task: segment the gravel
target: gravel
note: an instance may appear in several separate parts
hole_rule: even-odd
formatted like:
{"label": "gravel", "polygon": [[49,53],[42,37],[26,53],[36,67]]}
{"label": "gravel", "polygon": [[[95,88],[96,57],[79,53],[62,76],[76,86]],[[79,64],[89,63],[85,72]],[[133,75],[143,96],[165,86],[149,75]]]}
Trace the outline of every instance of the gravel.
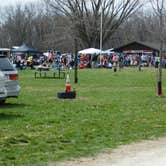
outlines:
{"label": "gravel", "polygon": [[49,166],[166,166],[166,138],[160,138],[156,140],[145,141],[128,145],[121,146],[114,150],[108,151],[107,152],[103,154],[99,154],[99,155],[95,157],[85,158],[75,159],[58,163],[49,163]]}

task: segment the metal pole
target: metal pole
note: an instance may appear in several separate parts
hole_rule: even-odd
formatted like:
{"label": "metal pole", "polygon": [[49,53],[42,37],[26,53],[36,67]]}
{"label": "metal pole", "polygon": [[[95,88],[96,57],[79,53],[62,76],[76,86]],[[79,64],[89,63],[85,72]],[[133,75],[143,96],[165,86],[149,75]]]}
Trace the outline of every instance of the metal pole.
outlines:
{"label": "metal pole", "polygon": [[[101,0],[101,12],[100,25],[100,49],[102,52],[103,39],[103,4]],[[100,53],[100,65],[101,63],[101,57],[102,53],[101,51]]]}
{"label": "metal pole", "polygon": [[74,65],[75,66],[74,69],[74,82],[77,83],[78,83],[78,63],[77,59],[78,47],[77,39],[75,37],[74,42],[75,49],[74,52],[75,52]]}
{"label": "metal pole", "polygon": [[102,46],[103,42],[102,44],[103,36],[103,7],[101,3],[101,12],[100,25],[100,50],[102,50]]}

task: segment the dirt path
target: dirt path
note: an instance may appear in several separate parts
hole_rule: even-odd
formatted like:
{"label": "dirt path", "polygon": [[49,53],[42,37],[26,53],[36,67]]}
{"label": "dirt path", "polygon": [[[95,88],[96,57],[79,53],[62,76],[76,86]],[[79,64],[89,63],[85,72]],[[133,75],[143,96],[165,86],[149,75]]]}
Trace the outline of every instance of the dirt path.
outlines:
{"label": "dirt path", "polygon": [[111,151],[104,154],[101,154],[95,157],[91,158],[84,158],[67,161],[59,163],[50,163],[49,166],[166,166],[166,138],[161,138],[156,140],[150,141],[146,141],[123,146]]}

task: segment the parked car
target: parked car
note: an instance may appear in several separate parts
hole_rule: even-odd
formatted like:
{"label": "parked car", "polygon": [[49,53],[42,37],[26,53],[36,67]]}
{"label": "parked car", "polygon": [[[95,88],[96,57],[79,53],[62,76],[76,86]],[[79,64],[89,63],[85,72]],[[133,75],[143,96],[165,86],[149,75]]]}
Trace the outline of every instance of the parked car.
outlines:
{"label": "parked car", "polygon": [[6,97],[3,97],[5,98],[1,100],[1,104],[2,102],[4,103],[7,98],[14,97],[18,97],[20,91],[20,87],[18,81],[18,71],[16,69],[6,56],[2,55],[0,55],[0,71],[4,74],[5,80]]}
{"label": "parked car", "polygon": [[7,97],[7,91],[5,87],[5,85],[6,79],[4,74],[2,74],[4,73],[0,71],[0,103],[3,103],[4,102],[6,97]]}

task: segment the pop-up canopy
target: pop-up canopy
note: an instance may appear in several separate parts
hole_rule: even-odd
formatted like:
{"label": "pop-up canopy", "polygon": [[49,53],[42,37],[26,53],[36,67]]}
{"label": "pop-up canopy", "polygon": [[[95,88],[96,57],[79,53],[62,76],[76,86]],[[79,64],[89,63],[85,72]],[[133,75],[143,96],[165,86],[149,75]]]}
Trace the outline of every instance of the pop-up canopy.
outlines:
{"label": "pop-up canopy", "polygon": [[18,48],[12,50],[13,53],[41,53],[41,51],[34,49],[24,44],[22,45]]}
{"label": "pop-up canopy", "polygon": [[100,53],[108,55],[115,53],[113,48],[110,49],[106,50],[105,50]]}
{"label": "pop-up canopy", "polygon": [[89,49],[85,49],[78,52],[80,54],[85,54],[83,55],[92,54],[100,54],[101,52],[101,50],[100,49],[92,48],[87,48]]}

